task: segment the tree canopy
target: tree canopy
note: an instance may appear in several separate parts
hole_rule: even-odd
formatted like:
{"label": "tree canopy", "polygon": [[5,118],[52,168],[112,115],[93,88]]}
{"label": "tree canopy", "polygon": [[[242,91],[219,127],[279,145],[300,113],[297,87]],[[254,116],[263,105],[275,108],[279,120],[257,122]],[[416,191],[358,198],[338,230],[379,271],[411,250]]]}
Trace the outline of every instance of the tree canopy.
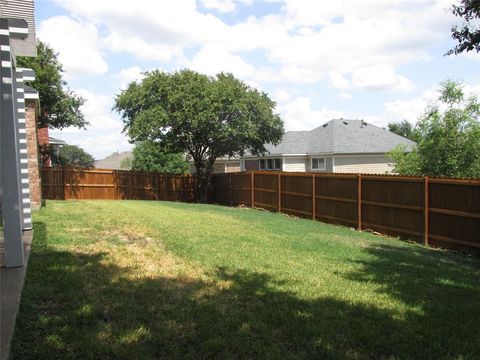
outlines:
{"label": "tree canopy", "polygon": [[475,96],[466,97],[461,83],[448,80],[442,83],[438,101],[427,108],[424,115],[417,124],[414,129],[417,148],[409,153],[400,147],[393,150],[389,155],[396,163],[394,171],[404,175],[431,175],[455,177],[480,177],[480,104]]}
{"label": "tree canopy", "polygon": [[149,141],[148,140],[137,143],[133,150],[133,156],[131,168],[133,170],[151,172],[182,174],[188,172],[189,168],[189,163],[185,160],[185,156],[180,153],[167,153],[163,151],[161,146],[157,142]]}
{"label": "tree canopy", "polygon": [[456,25],[451,28],[451,31],[453,39],[457,40],[458,44],[452,49],[447,52],[447,55],[454,54],[459,54],[465,51],[470,51],[474,50],[478,52],[480,51],[480,25],[479,21],[480,15],[480,1],[476,0],[460,0],[458,5],[452,5],[452,13],[456,16],[464,19],[464,23],[460,26]]}
{"label": "tree canopy", "polygon": [[41,110],[38,120],[38,126],[60,129],[71,126],[79,128],[85,128],[88,123],[85,119],[80,109],[85,100],[76,94],[67,87],[67,83],[62,79],[63,71],[61,63],[58,60],[58,55],[49,47],[41,41],[37,41],[36,47],[37,51],[37,57],[17,57],[18,67],[25,67],[33,69],[36,75],[35,81],[30,84],[39,92]]}
{"label": "tree canopy", "polygon": [[168,73],[156,70],[147,73],[145,78],[140,83],[134,82],[117,96],[114,108],[119,112],[124,122],[124,129],[133,143],[148,140],[157,142],[163,151],[170,153],[183,153],[193,160],[198,180],[198,199],[204,203],[214,163],[217,158],[226,156],[231,157],[241,155],[248,149],[253,155],[265,152],[264,143],[278,144],[284,132],[282,119],[274,112],[275,102],[270,99],[267,94],[250,87],[230,74],[221,73],[212,78],[190,70]]}
{"label": "tree canopy", "polygon": [[415,141],[415,139],[414,128],[412,124],[406,120],[401,121],[403,122],[390,122],[388,125],[388,129],[389,131],[401,136],[409,139]]}
{"label": "tree canopy", "polygon": [[53,165],[61,166],[65,166],[79,168],[90,168],[94,167],[94,163],[95,161],[93,157],[78,146],[66,144],[59,148],[57,158],[52,160]]}

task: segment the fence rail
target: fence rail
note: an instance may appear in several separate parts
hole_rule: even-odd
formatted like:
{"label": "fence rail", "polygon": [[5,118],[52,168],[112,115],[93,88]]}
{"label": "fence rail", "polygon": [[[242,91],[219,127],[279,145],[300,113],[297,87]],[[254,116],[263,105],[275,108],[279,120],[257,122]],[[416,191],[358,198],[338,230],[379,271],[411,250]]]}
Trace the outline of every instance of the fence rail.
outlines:
{"label": "fence rail", "polygon": [[[459,179],[409,177],[374,175],[303,173],[288,173],[256,171],[213,175],[210,202],[233,206],[240,204],[351,227],[361,230],[369,230],[413,240],[429,245],[454,249],[471,248],[480,248],[480,181]],[[99,169],[82,171],[69,169],[43,168],[42,173],[43,198],[48,199],[141,199],[195,202],[196,178],[190,175],[171,175]]]}

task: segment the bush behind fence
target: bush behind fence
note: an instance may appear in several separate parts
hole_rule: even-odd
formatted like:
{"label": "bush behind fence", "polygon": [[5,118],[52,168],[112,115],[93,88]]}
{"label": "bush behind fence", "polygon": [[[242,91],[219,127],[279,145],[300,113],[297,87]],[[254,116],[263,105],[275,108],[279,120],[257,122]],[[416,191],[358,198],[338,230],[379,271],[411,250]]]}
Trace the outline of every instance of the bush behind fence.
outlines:
{"label": "bush behind fence", "polygon": [[[480,248],[480,181],[473,180],[372,175],[266,172],[256,171],[213,175],[210,202],[233,206],[241,204],[311,219],[353,227],[360,230],[369,230],[413,240],[430,245],[456,249],[469,248]],[[44,199],[129,199],[195,202],[196,178],[191,175],[177,175],[101,169],[83,170],[52,168],[42,168],[42,190]]]}

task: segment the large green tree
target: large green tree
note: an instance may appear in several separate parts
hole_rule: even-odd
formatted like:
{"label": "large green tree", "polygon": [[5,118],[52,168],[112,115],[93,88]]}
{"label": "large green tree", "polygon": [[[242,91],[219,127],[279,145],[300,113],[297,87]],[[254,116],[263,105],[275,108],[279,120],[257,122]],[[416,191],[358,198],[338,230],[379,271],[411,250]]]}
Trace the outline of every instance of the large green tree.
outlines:
{"label": "large green tree", "polygon": [[71,126],[81,128],[85,128],[88,123],[85,119],[80,109],[85,100],[69,89],[66,82],[63,78],[63,72],[62,65],[58,60],[58,54],[44,43],[38,40],[36,45],[37,51],[37,57],[17,57],[18,67],[25,67],[33,69],[36,75],[36,79],[30,85],[36,89],[39,93],[41,110],[38,120],[38,126],[60,129]]}
{"label": "large green tree", "polygon": [[143,141],[136,144],[133,150],[132,170],[151,172],[182,174],[188,172],[189,168],[189,163],[185,160],[185,156],[180,153],[166,153],[157,142],[146,140],[148,141]]}
{"label": "large green tree", "polygon": [[452,13],[456,16],[462,18],[464,21],[462,25],[456,25],[451,28],[452,37],[459,43],[455,47],[447,52],[448,55],[461,53],[465,51],[480,51],[480,0],[460,0],[457,5],[452,5]]}
{"label": "large green tree", "polygon": [[403,122],[392,122],[388,123],[388,130],[396,134],[414,141],[415,139],[414,128],[412,124],[406,120],[401,121]]}
{"label": "large green tree", "polygon": [[396,148],[389,155],[396,163],[395,171],[405,175],[431,175],[455,177],[480,177],[480,104],[475,96],[466,97],[462,85],[453,81],[446,81],[441,84],[440,97],[436,103],[429,106],[424,115],[417,124],[414,130],[417,143],[416,149],[410,152],[402,148]]}
{"label": "large green tree", "polygon": [[163,151],[170,153],[183,153],[193,160],[198,180],[197,194],[199,202],[205,202],[215,159],[225,156],[231,157],[243,154],[247,149],[256,155],[265,152],[264,143],[278,144],[284,132],[282,119],[274,112],[275,103],[264,93],[250,87],[230,74],[221,73],[212,78],[190,70],[168,73],[156,70],[147,73],[145,78],[139,83],[134,82],[117,96],[114,108],[119,112],[124,122],[124,128],[133,143],[148,140],[157,142]]}
{"label": "large green tree", "polygon": [[95,161],[93,157],[81,148],[77,146],[76,145],[63,145],[58,151],[58,153],[56,156],[52,156],[52,162],[54,166],[65,166],[79,168],[93,168]]}

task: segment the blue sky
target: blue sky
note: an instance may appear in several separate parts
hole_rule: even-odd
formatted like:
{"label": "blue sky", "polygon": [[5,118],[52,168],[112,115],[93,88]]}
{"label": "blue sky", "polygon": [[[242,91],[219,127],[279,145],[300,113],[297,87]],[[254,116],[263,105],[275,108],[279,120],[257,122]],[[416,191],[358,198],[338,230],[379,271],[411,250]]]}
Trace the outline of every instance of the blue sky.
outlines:
{"label": "blue sky", "polygon": [[385,126],[388,122],[406,119],[414,123],[428,104],[438,97],[438,83],[448,78],[464,81],[467,93],[478,93],[480,89],[480,55],[443,56],[454,44],[450,37],[450,28],[457,21],[448,10],[454,0],[345,0],[329,1],[276,0],[264,1],[242,0],[189,0],[167,1],[143,0],[130,1],[116,0],[36,0],[36,24],[38,37],[59,52],[69,87],[87,99],[83,110],[90,124],[87,130],[68,129],[50,132],[54,136],[82,147],[97,158],[132,148],[122,131],[122,124],[117,114],[111,111],[115,95],[131,81],[138,81],[146,70],[157,68],[167,71],[189,68],[211,75],[224,71],[230,72],[250,85],[266,91],[277,103],[277,110],[283,119],[287,130],[309,130],[333,118],[363,119],[379,126]]}

